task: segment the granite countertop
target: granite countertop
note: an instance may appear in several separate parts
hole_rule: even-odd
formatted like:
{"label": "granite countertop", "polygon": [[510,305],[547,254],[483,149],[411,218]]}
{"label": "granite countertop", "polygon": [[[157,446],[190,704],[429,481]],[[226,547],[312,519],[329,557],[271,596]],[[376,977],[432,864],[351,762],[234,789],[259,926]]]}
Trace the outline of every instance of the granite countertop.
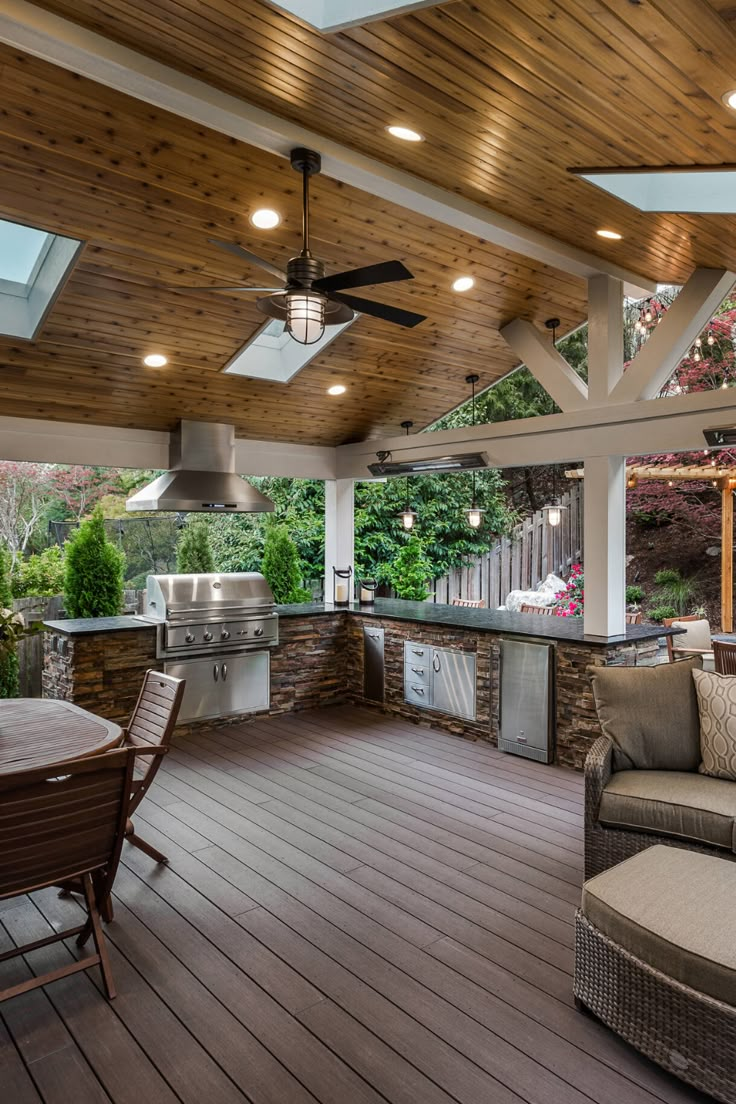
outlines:
{"label": "granite countertop", "polygon": [[632,642],[655,639],[665,635],[674,635],[682,630],[666,629],[659,625],[627,625],[625,634],[608,638],[585,634],[582,619],[517,613],[506,611],[455,607],[448,605],[392,599],[377,599],[373,605],[336,606],[331,603],[310,603],[281,606],[277,610],[283,618],[299,616],[311,617],[339,613],[447,626],[478,632],[489,632],[561,641],[604,644]]}
{"label": "granite countertop", "polygon": [[[629,625],[624,635],[605,638],[584,633],[582,619],[515,613],[504,611],[456,607],[448,605],[392,599],[377,599],[373,605],[336,606],[331,603],[316,602],[276,606],[281,618],[324,616],[342,614],[447,626],[477,632],[489,632],[551,640],[599,644],[634,642],[682,632],[657,625]],[[44,621],[44,627],[51,631],[70,636],[111,633],[122,631],[150,631],[156,626],[135,615],[125,615],[116,617]]]}

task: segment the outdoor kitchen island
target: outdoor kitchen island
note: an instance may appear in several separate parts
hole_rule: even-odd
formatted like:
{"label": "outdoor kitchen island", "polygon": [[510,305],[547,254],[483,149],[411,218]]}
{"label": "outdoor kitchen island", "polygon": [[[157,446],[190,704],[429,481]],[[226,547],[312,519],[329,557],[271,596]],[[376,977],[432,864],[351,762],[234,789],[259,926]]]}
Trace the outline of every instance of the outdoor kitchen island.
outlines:
{"label": "outdoor kitchen island", "polygon": [[[630,665],[653,662],[662,630],[660,626],[631,625],[623,636],[603,640],[585,635],[581,619],[549,617],[378,598],[374,605],[339,607],[324,602],[278,607],[278,643],[270,648],[270,713],[281,713],[350,701],[373,705],[385,712],[467,738],[498,742],[500,701],[500,659],[503,641],[548,644],[554,689],[551,699],[556,737],[556,761],[580,769],[588,748],[599,733],[587,670],[590,665]],[[133,707],[145,669],[157,666],[156,627],[130,616],[114,618],[52,621],[46,622],[43,697],[66,699],[115,721],[124,721]],[[473,681],[470,707],[465,697],[445,708],[426,708],[421,698],[406,700],[418,683],[423,656],[411,656],[414,648],[419,651],[448,658],[466,681]],[[378,629],[382,638],[382,680],[365,679],[365,655],[375,668],[374,634]],[[226,723],[232,717],[185,723],[183,727]]]}

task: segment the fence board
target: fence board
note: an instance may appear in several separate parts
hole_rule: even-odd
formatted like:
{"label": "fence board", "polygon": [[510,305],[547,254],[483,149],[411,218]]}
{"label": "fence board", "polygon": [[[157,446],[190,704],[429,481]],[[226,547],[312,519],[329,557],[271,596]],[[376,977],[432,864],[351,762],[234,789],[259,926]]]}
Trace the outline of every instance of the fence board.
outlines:
{"label": "fence board", "polygon": [[573,562],[582,562],[583,553],[582,540],[583,487],[576,483],[559,501],[569,508],[563,512],[560,527],[550,528],[540,510],[517,525],[509,536],[502,537],[485,553],[468,561],[461,567],[434,581],[430,586],[430,601],[448,604],[455,598],[483,599],[489,609],[504,604],[507,595],[511,589],[531,590],[536,588],[550,572],[566,576]]}

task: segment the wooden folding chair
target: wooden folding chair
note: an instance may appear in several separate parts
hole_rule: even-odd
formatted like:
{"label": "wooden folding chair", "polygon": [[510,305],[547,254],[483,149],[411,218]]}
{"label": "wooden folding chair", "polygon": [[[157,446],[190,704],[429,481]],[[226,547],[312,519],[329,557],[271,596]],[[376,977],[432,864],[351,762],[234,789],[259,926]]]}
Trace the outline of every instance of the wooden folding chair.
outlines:
{"label": "wooden folding chair", "polygon": [[717,673],[732,675],[736,675],[736,642],[713,640],[714,666]]}
{"label": "wooden folding chair", "polygon": [[92,935],[96,953],[45,974],[0,990],[0,1002],[71,974],[99,964],[108,999],[116,995],[100,919],[100,909],[110,894],[122,848],[133,774],[134,754],[125,748],[59,765],[0,775],[0,900],[71,881],[81,886],[87,913],[85,923],[0,954],[1,961],[76,935],[78,947],[83,947]]}
{"label": "wooden folding chair", "polygon": [[450,604],[453,606],[465,608],[484,608],[486,603],[482,600],[477,600],[465,599],[457,597],[453,597]]}
{"label": "wooden folding chair", "polygon": [[543,615],[552,615],[554,607],[539,606],[528,604],[522,604],[519,612],[524,613]]}
{"label": "wooden folding chair", "polygon": [[136,765],[136,775],[133,780],[125,834],[127,841],[160,863],[166,863],[168,858],[136,834],[132,818],[150,787],[161,764],[162,758],[169,748],[185,687],[185,681],[150,669],[146,673],[138,699],[125,732],[125,745],[132,749],[140,760]]}

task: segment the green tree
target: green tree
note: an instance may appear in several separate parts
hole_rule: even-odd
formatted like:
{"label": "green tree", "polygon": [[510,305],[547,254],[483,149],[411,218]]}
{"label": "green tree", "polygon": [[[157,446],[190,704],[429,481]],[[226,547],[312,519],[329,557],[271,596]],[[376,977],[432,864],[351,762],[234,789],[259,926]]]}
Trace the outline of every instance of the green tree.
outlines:
{"label": "green tree", "polygon": [[[12,698],[19,696],[19,668],[17,652],[13,646],[0,650],[0,698]],[[6,546],[0,544],[0,611],[12,609],[11,576],[11,569],[12,557]]]}
{"label": "green tree", "polygon": [[209,527],[205,519],[195,517],[189,520],[180,533],[177,545],[177,572],[186,574],[215,572],[215,564],[209,538]]}
{"label": "green tree", "polygon": [[123,594],[123,577],[125,557],[106,537],[102,511],[99,505],[71,536],[66,546],[64,589],[65,610],[69,616],[75,618],[116,616],[121,610]]}
{"label": "green tree", "polygon": [[428,595],[427,580],[432,577],[432,566],[426,556],[422,542],[416,534],[411,534],[388,568],[389,580],[398,598],[409,600],[424,601]]}
{"label": "green tree", "polygon": [[62,593],[64,586],[65,565],[63,550],[54,543],[40,553],[31,555],[27,559],[18,561],[12,579],[13,596],[17,598],[28,597],[52,597]]}
{"label": "green tree", "polygon": [[296,545],[290,536],[286,525],[271,522],[267,529],[261,569],[272,590],[276,604],[283,604],[308,601],[310,597],[309,592],[301,587],[302,571]]}

